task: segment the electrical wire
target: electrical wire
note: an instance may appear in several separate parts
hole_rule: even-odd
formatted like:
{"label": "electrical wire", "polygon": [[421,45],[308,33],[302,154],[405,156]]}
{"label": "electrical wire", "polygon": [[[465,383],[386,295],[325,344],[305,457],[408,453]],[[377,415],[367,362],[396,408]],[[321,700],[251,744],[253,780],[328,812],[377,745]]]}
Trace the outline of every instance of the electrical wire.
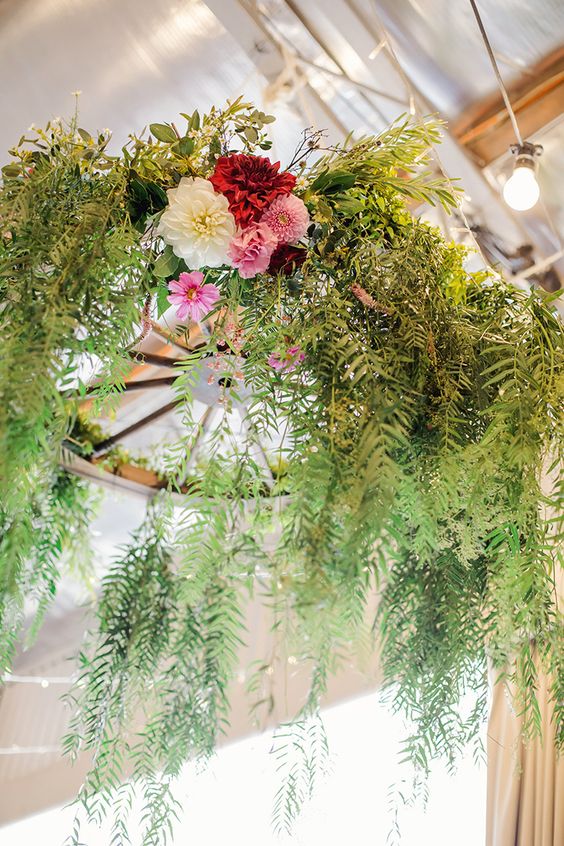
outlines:
{"label": "electrical wire", "polygon": [[[385,44],[386,53],[392,65],[396,70],[403,84],[413,106],[413,112],[424,127],[424,116],[418,104],[419,93],[413,85],[409,77],[398,58],[388,31],[379,14],[375,0],[371,0],[370,7],[378,32]],[[457,200],[457,211],[463,225],[461,228],[466,232],[474,246],[477,254],[486,268],[488,265],[488,261],[479,243],[462,206],[462,202],[457,196],[454,184],[444,165],[436,147],[431,138],[427,135],[430,151],[440,172],[446,181]]]}
{"label": "electrical wire", "polygon": [[475,0],[469,0],[471,6],[473,11],[493,69],[508,113],[512,124],[515,135],[519,145],[523,147],[523,140],[514,111],[511,104],[507,90],[504,83],[490,42],[479,11],[476,4]]}

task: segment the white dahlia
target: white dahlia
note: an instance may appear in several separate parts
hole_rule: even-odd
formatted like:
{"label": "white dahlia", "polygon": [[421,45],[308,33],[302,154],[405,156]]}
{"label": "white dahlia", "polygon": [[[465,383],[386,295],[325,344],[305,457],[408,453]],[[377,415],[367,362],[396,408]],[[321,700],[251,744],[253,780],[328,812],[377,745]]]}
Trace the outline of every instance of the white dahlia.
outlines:
{"label": "white dahlia", "polygon": [[190,268],[217,267],[227,262],[227,248],[235,233],[236,227],[234,217],[229,211],[227,198],[223,195],[215,192],[211,182],[202,178],[183,177],[177,187],[167,191],[169,205],[162,214],[157,231],[177,256],[185,260]]}

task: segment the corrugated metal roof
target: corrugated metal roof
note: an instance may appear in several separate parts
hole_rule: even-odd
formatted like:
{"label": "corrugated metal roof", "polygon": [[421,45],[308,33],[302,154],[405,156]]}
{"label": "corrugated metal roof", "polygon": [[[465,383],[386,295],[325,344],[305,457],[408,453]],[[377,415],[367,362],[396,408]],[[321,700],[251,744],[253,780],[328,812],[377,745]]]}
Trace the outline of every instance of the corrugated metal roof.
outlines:
{"label": "corrugated metal roof", "polygon": [[[371,7],[377,7],[379,16],[394,37],[401,60],[421,91],[448,117],[457,117],[465,107],[495,90],[496,81],[468,0],[377,0],[351,0],[352,4],[369,14]],[[478,6],[504,79],[510,82],[560,45],[564,39],[564,3],[559,0],[480,0]]]}

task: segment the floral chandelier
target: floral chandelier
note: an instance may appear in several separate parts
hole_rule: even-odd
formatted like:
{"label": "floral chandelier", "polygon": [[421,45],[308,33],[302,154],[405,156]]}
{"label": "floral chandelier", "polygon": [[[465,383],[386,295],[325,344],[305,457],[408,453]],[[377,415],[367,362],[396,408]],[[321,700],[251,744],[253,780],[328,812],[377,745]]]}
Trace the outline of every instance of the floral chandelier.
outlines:
{"label": "floral chandelier", "polygon": [[[164,843],[175,808],[172,783],[186,760],[209,756],[229,717],[229,688],[245,633],[243,607],[255,590],[271,611],[280,642],[310,674],[310,690],[291,730],[304,761],[284,769],[274,812],[277,826],[288,827],[311,790],[324,743],[318,711],[330,676],[367,640],[379,653],[389,699],[411,722],[405,752],[423,775],[436,754],[453,761],[468,742],[477,744],[486,706],[488,661],[524,717],[525,740],[539,730],[534,688],[539,667],[551,675],[555,718],[562,738],[563,626],[554,598],[554,576],[561,563],[564,486],[561,477],[564,388],[564,334],[547,298],[516,291],[492,271],[467,272],[465,250],[410,212],[416,202],[456,206],[451,188],[423,171],[429,147],[440,135],[437,123],[400,121],[379,135],[326,148],[322,133],[306,133],[286,169],[266,158],[270,117],[238,99],[224,109],[182,116],[186,125],[151,124],[149,137],[132,136],[118,156],[108,152],[109,134],[53,123],[15,146],[0,189],[0,320],[4,345],[0,362],[0,656],[9,667],[24,619],[24,601],[35,601],[38,626],[59,579],[77,556],[84,559],[91,516],[91,487],[59,466],[74,443],[96,444],[94,417],[120,399],[135,350],[155,311],[161,322],[172,305],[176,313],[175,338],[187,338],[193,322],[205,322],[207,335],[177,366],[174,386],[186,433],[167,452],[166,478],[141,527],[104,577],[93,630],[81,656],[80,681],[70,699],[76,714],[65,747],[71,756],[90,749],[94,763],[79,796],[90,819],[113,814],[115,838],[126,836],[128,790],[140,790],[146,809],[145,844]],[[198,421],[192,418],[193,385],[208,366],[224,373],[224,409],[196,483],[185,484]],[[260,437],[276,443],[277,485],[269,486],[252,446]],[[247,438],[243,444],[232,436],[229,412],[245,381]],[[265,664],[252,672],[251,699],[264,702]],[[80,381],[83,361],[93,362],[98,376],[92,385]],[[463,715],[459,701],[469,692],[475,705]],[[92,403],[91,420],[84,419],[84,397]],[[540,484],[545,470],[554,481],[548,490]],[[375,619],[367,598],[379,594]],[[173,510],[173,493],[182,492],[182,505]]]}

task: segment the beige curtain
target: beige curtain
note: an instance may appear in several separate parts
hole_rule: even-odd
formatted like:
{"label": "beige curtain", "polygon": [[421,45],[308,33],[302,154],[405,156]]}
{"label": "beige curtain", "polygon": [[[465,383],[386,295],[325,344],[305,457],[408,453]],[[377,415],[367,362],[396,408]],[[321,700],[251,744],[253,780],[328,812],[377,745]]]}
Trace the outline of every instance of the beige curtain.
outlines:
{"label": "beige curtain", "polygon": [[[551,717],[549,679],[542,673],[539,679],[538,700],[542,717],[542,741],[536,740],[525,747],[519,740],[520,720],[513,712],[507,691],[503,684],[495,685],[488,727],[487,804],[486,846],[564,846],[564,754],[557,756],[555,749],[555,729]],[[559,607],[563,608],[564,586],[564,570],[557,574],[557,600]]]}
{"label": "beige curtain", "polygon": [[548,679],[543,674],[540,679],[538,697],[542,715],[542,744],[538,739],[525,747],[519,740],[520,720],[513,715],[504,685],[499,684],[495,686],[488,728],[487,808],[486,846],[564,846],[564,755],[557,757],[555,750],[555,735],[549,700]]}

